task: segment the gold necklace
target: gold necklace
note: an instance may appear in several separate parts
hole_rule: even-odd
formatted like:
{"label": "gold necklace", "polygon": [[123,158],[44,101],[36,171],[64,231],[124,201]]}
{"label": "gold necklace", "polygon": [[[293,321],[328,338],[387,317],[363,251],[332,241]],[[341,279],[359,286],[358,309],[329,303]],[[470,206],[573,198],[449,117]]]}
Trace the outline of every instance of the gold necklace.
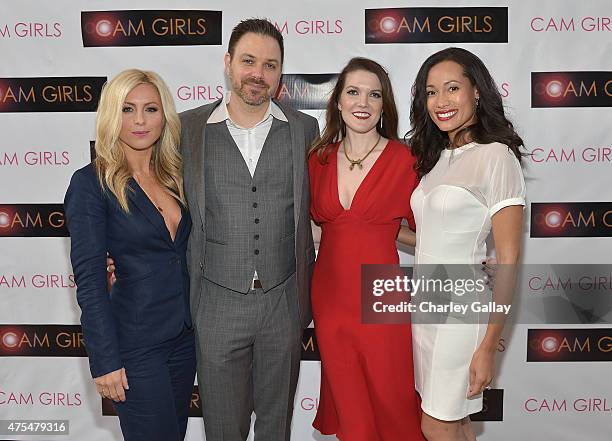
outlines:
{"label": "gold necklace", "polygon": [[345,138],[345,140],[343,148],[344,154],[347,160],[351,163],[348,170],[352,171],[355,165],[359,165],[358,166],[361,171],[363,168],[362,162],[369,156],[378,144],[381,138],[381,137],[380,133],[379,135],[376,142],[375,143],[369,150],[364,157],[354,160],[349,157],[346,150],[346,145],[348,142],[348,138]]}

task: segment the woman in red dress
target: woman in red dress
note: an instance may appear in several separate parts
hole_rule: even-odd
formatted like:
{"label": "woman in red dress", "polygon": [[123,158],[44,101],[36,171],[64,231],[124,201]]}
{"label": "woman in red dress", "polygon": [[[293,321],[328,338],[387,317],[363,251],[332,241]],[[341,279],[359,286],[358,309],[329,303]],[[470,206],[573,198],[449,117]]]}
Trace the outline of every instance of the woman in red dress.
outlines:
{"label": "woman in red dress", "polygon": [[399,264],[396,241],[402,218],[415,228],[410,206],[411,193],[417,184],[417,177],[413,169],[414,159],[408,148],[397,140],[398,117],[390,81],[384,69],[374,61],[363,58],[353,58],[341,72],[327,107],[326,127],[321,139],[310,151],[309,163],[312,220],[321,227],[320,245],[312,282],[312,301],[315,330],[322,361],[320,402],[313,426],[324,434],[336,434],[341,441],[397,441],[422,440],[420,416],[414,384],[410,324],[362,324],[361,319],[361,264]]}

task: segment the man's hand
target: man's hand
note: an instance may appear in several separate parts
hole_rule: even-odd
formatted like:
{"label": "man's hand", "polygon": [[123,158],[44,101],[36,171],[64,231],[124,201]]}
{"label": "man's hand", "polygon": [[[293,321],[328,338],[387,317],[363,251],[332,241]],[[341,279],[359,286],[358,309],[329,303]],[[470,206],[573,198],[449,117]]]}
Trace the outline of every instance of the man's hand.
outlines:
{"label": "man's hand", "polygon": [[103,398],[109,398],[116,402],[120,401],[123,402],[126,400],[125,394],[125,390],[129,389],[125,368],[121,368],[121,369],[114,371],[94,379],[97,391]]}

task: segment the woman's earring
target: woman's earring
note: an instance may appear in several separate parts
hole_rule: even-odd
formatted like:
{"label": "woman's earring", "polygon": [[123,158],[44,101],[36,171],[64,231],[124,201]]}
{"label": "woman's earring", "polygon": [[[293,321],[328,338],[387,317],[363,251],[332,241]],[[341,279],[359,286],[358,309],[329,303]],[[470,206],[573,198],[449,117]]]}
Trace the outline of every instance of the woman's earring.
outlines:
{"label": "woman's earring", "polygon": [[479,97],[476,97],[475,100],[475,104],[477,108],[479,104]]}

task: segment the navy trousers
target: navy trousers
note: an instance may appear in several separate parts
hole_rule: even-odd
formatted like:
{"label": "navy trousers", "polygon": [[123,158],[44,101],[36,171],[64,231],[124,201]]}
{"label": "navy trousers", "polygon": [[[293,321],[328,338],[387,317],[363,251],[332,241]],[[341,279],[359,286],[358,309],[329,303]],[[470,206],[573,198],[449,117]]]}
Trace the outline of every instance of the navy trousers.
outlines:
{"label": "navy trousers", "polygon": [[196,366],[194,330],[185,328],[179,336],[160,345],[133,350],[128,353],[122,353],[129,388],[126,392],[126,401],[113,403],[120,420],[121,428],[125,441],[183,441],[187,425],[189,405],[192,398]]}

